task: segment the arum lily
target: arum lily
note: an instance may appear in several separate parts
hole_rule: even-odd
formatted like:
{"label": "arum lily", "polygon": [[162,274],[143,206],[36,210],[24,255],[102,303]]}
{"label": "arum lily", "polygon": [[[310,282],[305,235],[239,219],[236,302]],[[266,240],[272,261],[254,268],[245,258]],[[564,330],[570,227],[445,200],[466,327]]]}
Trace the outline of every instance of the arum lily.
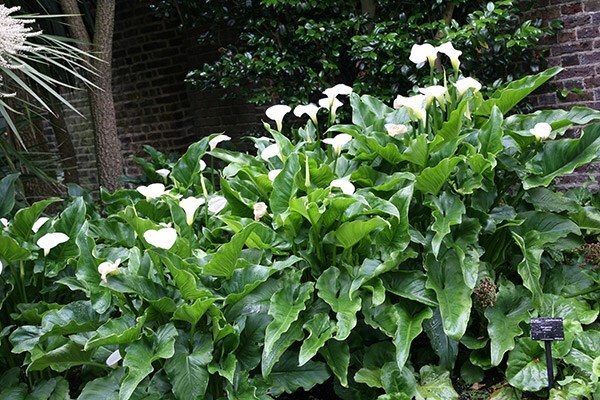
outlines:
{"label": "arum lily", "polygon": [[157,230],[149,230],[145,231],[143,235],[145,240],[151,245],[155,247],[163,249],[168,250],[173,246],[177,239],[177,231],[173,228],[168,227]]}
{"label": "arum lily", "polygon": [[65,234],[60,232],[54,233],[48,233],[39,238],[36,243],[38,246],[44,250],[44,256],[47,256],[50,250],[55,247],[69,240],[69,236]]}
{"label": "arum lily", "polygon": [[410,55],[409,60],[417,65],[417,68],[421,68],[427,60],[432,69],[436,61],[438,49],[428,43],[426,43],[421,45],[415,44],[412,46]]}
{"label": "arum lily", "polygon": [[340,155],[342,147],[343,146],[352,140],[352,136],[348,134],[342,133],[343,134],[339,134],[332,138],[329,138],[323,139],[323,142],[327,144],[332,145],[335,153],[338,157]]}
{"label": "arum lily", "polygon": [[443,86],[437,85],[427,87],[419,89],[419,92],[425,96],[427,106],[430,105],[434,98],[438,101],[441,106],[445,103],[445,96],[447,93],[447,88]]}
{"label": "arum lily", "polygon": [[267,214],[267,207],[266,203],[262,202],[258,202],[253,205],[254,216],[255,221],[259,221],[263,216]]}
{"label": "arum lily", "polygon": [[108,367],[115,368],[117,367],[117,365],[122,358],[118,349],[109,355],[109,356],[106,360],[106,362],[105,362]]}
{"label": "arum lily", "polygon": [[323,95],[324,93],[326,97],[330,99],[334,98],[339,95],[344,95],[349,96],[353,91],[352,87],[349,86],[344,84],[338,84],[334,86],[323,91]]}
{"label": "arum lily", "polygon": [[98,272],[100,273],[101,277],[103,283],[107,283],[107,275],[110,274],[114,274],[117,270],[118,272],[118,267],[122,259],[118,258],[114,263],[109,261],[106,261],[102,263],[98,266]]}
{"label": "arum lily", "polygon": [[397,96],[393,103],[393,107],[397,109],[401,107],[404,107],[408,109],[410,113],[413,120],[421,120],[425,125],[426,121],[426,110],[425,106],[426,100],[426,96],[422,94],[409,97],[405,97],[400,95]]}
{"label": "arum lily", "polygon": [[268,176],[268,177],[272,183],[273,182],[277,176],[281,173],[282,169],[275,169],[271,171],[269,171]]}
{"label": "arum lily", "polygon": [[282,129],[282,122],[284,117],[287,113],[291,111],[290,107],[286,105],[275,105],[270,107],[266,111],[266,116],[272,120],[276,121],[277,129],[280,133]]}
{"label": "arum lily", "polygon": [[319,105],[324,108],[328,109],[330,113],[330,121],[332,124],[335,120],[335,118],[337,113],[337,109],[343,105],[343,103],[339,100],[337,98],[333,97],[334,98],[323,98],[318,101]]}
{"label": "arum lily", "polygon": [[149,202],[153,199],[162,196],[165,192],[165,186],[160,183],[156,183],[146,186],[139,186],[136,190],[140,193],[145,196],[147,201]]}
{"label": "arum lily", "polygon": [[199,160],[200,171],[202,172],[203,171],[206,169],[207,165],[203,160]]}
{"label": "arum lily", "polygon": [[186,221],[188,225],[192,225],[195,215],[196,210],[203,204],[205,203],[205,198],[186,197],[188,198],[183,199],[179,202],[179,206],[183,209],[186,215]]}
{"label": "arum lily", "polygon": [[388,134],[393,137],[403,134],[407,133],[408,129],[406,125],[402,124],[385,124],[384,126]]}
{"label": "arum lily", "polygon": [[293,112],[295,116],[299,118],[303,116],[304,114],[308,115],[315,125],[316,127],[318,124],[317,119],[317,115],[318,111],[321,107],[311,103],[312,104],[304,105],[299,105],[295,107]]}
{"label": "arum lily", "polygon": [[275,143],[266,147],[261,153],[261,158],[266,161],[273,157],[281,155],[280,154],[280,150],[279,146]]}
{"label": "arum lily", "polygon": [[482,86],[478,81],[470,77],[464,78],[457,81],[454,84],[458,92],[458,96],[462,96],[468,91],[466,90],[472,89],[474,94],[481,90]]}
{"label": "arum lily", "polygon": [[155,171],[158,175],[164,178],[166,178],[170,173],[171,172],[167,169],[160,169]]}
{"label": "arum lily", "polygon": [[0,262],[0,275],[2,273],[3,269],[3,264],[1,260]]}
{"label": "arum lily", "polygon": [[537,123],[530,131],[536,138],[539,141],[546,139],[551,135],[552,129],[551,125],[547,123]]}
{"label": "arum lily", "polygon": [[459,71],[460,63],[459,58],[462,54],[462,51],[456,50],[453,46],[451,42],[447,42],[437,47],[437,51],[449,57],[453,68],[455,71]]}
{"label": "arum lily", "polygon": [[212,213],[216,214],[223,210],[226,206],[228,204],[226,198],[222,196],[216,196],[209,199],[208,204],[208,210]]}
{"label": "arum lily", "polygon": [[341,178],[343,179],[337,179],[333,180],[330,184],[330,187],[336,187],[340,189],[344,194],[349,195],[353,194],[355,191],[355,186],[351,183],[349,179],[345,178]]}
{"label": "arum lily", "polygon": [[227,141],[229,141],[232,139],[228,135],[220,134],[209,140],[209,142],[208,143],[211,151],[215,149],[219,143]]}
{"label": "arum lily", "polygon": [[0,218],[0,222],[4,227],[8,227],[9,223],[9,221],[5,218]]}
{"label": "arum lily", "polygon": [[35,221],[31,228],[34,233],[37,233],[38,231],[49,219],[48,217],[40,217],[39,219]]}

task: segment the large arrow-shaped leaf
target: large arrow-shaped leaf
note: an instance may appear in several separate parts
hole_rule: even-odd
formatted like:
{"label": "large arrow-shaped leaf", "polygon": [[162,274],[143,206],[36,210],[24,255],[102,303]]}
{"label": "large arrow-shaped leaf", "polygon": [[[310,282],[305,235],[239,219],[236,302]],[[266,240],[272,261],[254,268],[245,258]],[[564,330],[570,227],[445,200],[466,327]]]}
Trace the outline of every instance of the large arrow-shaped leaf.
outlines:
{"label": "large arrow-shaped leaf", "polygon": [[317,281],[316,286],[318,290],[318,296],[324,300],[329,305],[336,314],[337,322],[337,331],[336,338],[339,340],[345,340],[350,334],[357,322],[356,313],[361,307],[361,298],[358,296],[351,298],[350,288],[351,286],[351,279],[348,274],[340,274],[340,270],[335,267],[331,267],[323,272]]}

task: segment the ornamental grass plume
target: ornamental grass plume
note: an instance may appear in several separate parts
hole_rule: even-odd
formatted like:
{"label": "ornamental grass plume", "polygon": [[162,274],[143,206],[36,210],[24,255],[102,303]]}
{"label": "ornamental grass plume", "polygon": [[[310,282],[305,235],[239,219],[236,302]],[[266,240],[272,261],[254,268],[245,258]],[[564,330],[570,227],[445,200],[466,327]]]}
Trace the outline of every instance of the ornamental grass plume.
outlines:
{"label": "ornamental grass plume", "polygon": [[36,22],[32,19],[21,19],[10,15],[20,10],[20,7],[11,7],[9,8],[0,3],[0,68],[16,69],[20,68],[21,64],[15,61],[14,56],[24,52],[31,52],[36,49],[28,44],[26,39],[42,34],[42,31],[33,31],[33,28],[24,25]]}

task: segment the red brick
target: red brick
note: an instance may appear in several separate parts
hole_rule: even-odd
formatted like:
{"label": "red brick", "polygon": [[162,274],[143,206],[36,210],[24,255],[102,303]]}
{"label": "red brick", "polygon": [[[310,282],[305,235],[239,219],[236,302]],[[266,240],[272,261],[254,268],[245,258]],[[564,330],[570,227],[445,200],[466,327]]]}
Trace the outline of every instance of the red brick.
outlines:
{"label": "red brick", "polygon": [[581,12],[583,11],[583,7],[582,3],[572,3],[565,5],[561,6],[560,11],[561,9],[561,14],[566,15],[576,14]]}

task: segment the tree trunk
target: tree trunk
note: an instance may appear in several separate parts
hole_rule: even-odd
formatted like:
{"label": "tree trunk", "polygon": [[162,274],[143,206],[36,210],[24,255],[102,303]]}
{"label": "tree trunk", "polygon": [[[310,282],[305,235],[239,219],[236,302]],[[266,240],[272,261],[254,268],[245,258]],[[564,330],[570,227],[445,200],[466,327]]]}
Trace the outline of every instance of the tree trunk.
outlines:
{"label": "tree trunk", "polygon": [[99,185],[112,191],[120,187],[118,179],[123,172],[124,163],[121,152],[121,145],[116,126],[116,118],[112,93],[112,45],[114,22],[115,0],[98,0],[96,4],[95,23],[93,37],[90,48],[90,36],[86,29],[76,0],[61,0],[61,5],[65,13],[70,15],[67,19],[71,35],[82,43],[81,48],[85,50],[91,50],[96,58],[92,58],[91,62],[96,70],[96,75],[89,75],[90,80],[95,86],[88,89],[94,129],[94,138],[98,179]]}
{"label": "tree trunk", "polygon": [[47,96],[47,102],[52,111],[49,115],[49,119],[56,141],[61,164],[64,172],[64,183],[80,183],[75,149],[70,135],[67,128],[64,112],[59,101],[53,96]]}

